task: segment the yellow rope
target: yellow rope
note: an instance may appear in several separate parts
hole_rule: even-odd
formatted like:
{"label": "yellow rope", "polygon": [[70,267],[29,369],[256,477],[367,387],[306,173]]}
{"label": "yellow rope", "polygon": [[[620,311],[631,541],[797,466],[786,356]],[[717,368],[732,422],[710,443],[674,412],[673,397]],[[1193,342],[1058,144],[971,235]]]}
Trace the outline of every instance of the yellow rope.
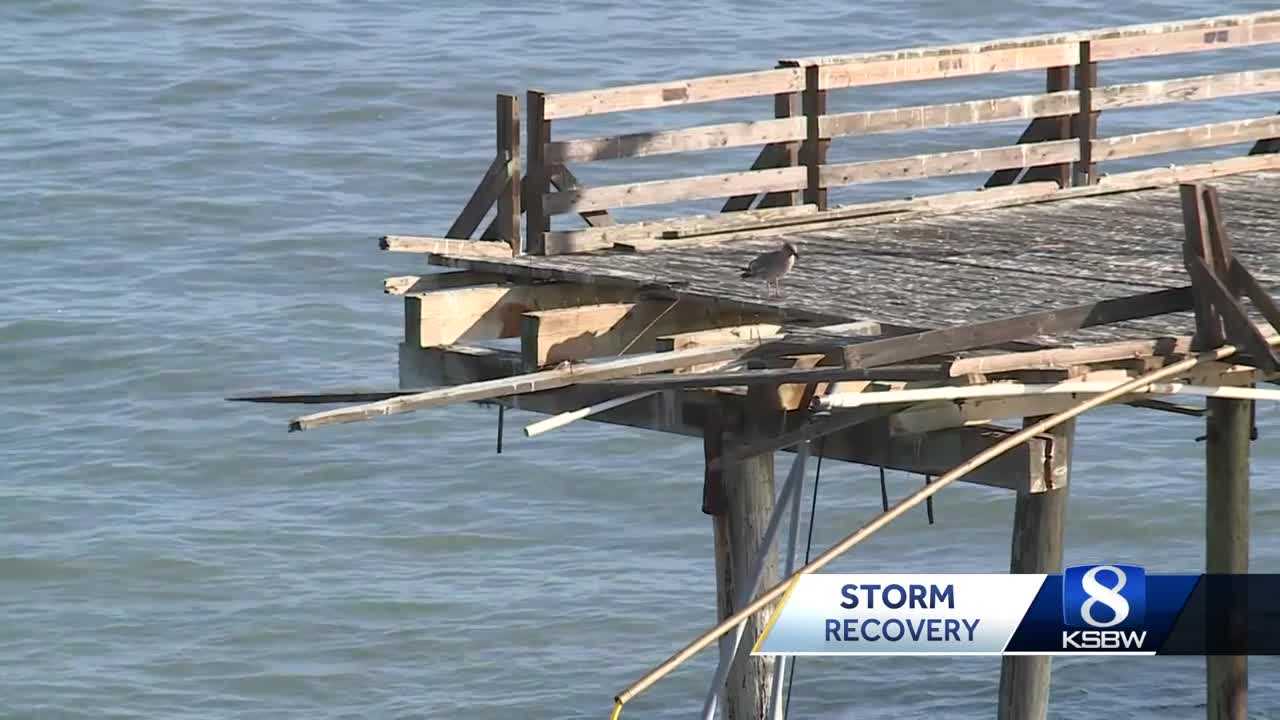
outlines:
{"label": "yellow rope", "polygon": [[609,720],[618,720],[620,716],[623,706],[623,702],[620,700],[615,700],[615,704]]}

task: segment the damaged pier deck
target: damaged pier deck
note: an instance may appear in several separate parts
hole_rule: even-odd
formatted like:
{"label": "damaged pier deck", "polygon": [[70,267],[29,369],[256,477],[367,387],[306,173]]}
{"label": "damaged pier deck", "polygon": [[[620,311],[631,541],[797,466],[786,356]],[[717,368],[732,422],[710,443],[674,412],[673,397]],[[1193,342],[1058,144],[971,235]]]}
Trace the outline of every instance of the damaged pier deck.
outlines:
{"label": "damaged pier deck", "polygon": [[[293,431],[473,401],[553,415],[524,429],[530,438],[582,419],[700,437],[705,447],[701,507],[712,519],[720,623],[616,695],[614,713],[695,654],[720,640],[720,665],[703,703],[703,717],[780,718],[785,659],[748,655],[771,607],[788,588],[957,480],[1016,491],[1010,571],[1051,574],[1060,570],[1075,416],[1109,402],[1206,418],[1207,572],[1248,571],[1248,459],[1254,401],[1280,399],[1267,384],[1280,374],[1280,308],[1272,297],[1280,284],[1280,116],[1270,104],[1263,115],[1180,127],[1159,112],[1154,129],[1104,137],[1097,121],[1133,109],[1280,93],[1280,68],[1250,68],[1243,52],[1280,41],[1280,11],[885,52],[792,59],[752,72],[565,93],[528,92],[523,102],[505,93],[496,98],[496,154],[444,236],[386,235],[383,250],[418,254],[451,271],[387,278],[384,290],[404,299],[399,388],[264,394],[242,400],[343,405],[292,419]],[[881,513],[801,569],[775,547],[776,531],[788,506],[794,519],[808,454],[923,474],[923,487]],[[827,94],[869,86],[1032,72],[1044,78],[1045,92],[853,112],[828,112]],[[1026,124],[1014,144],[837,163],[828,161],[829,147],[849,136],[933,131],[999,122]],[[568,165],[749,146],[761,147],[750,170],[587,187]],[[737,122],[588,137],[562,137],[564,124],[574,118],[757,98],[765,115]],[[1001,720],[1043,720],[1049,704],[1049,657],[1004,657],[997,708]],[[827,200],[832,188],[970,175],[981,189],[834,207]],[[1207,717],[1244,720],[1247,709],[1245,657],[1214,656],[1207,660]],[[1125,83],[1101,84],[1099,75],[1135,59],[1177,55],[1165,71],[1217,50],[1233,50],[1231,70]],[[763,282],[738,277],[751,258],[786,241],[800,252],[779,296],[766,296]],[[722,212],[622,223],[613,211],[712,200]],[[1169,153],[1239,146],[1234,156],[1169,165]],[[775,451],[794,452],[792,471],[779,493],[773,476]]]}

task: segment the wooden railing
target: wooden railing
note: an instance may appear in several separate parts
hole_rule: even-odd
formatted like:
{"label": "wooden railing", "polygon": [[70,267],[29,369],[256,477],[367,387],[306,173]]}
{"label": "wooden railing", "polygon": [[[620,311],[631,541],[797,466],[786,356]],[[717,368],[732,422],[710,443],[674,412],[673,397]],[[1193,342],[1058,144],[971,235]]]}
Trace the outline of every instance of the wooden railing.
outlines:
{"label": "wooden railing", "polygon": [[[623,231],[608,213],[610,209],[727,197],[723,217],[734,222],[826,211],[828,188],[992,171],[988,186],[1052,179],[1062,186],[1096,183],[1099,162],[1258,140],[1280,138],[1280,115],[1100,138],[1096,119],[1101,111],[1280,91],[1280,69],[1255,70],[1098,87],[1097,63],[1280,42],[1280,11],[887,52],[788,59],[772,70],[564,93],[528,92],[525,177],[521,180],[518,104],[513,96],[498,96],[498,155],[448,236],[470,238],[491,206],[498,204],[497,216],[483,236],[508,242],[518,252],[522,189],[526,229],[523,251],[532,254],[570,252],[606,246]],[[1044,93],[845,113],[827,113],[827,93],[848,88],[1043,69],[1048,77]],[[573,118],[763,96],[773,96],[774,118],[598,137],[552,139],[553,122]],[[1017,144],[834,164],[827,162],[827,149],[833,138],[945,128],[1018,120],[1031,121]],[[581,187],[566,164],[742,147],[764,146],[751,170],[592,187]],[[551,232],[552,216],[579,213],[591,229]]]}

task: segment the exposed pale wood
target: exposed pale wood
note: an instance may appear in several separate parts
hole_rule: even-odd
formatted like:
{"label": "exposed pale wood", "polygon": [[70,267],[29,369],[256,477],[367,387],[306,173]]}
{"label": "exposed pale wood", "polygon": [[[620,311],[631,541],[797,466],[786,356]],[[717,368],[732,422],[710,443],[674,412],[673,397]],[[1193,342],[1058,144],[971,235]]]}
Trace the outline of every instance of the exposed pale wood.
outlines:
{"label": "exposed pale wood", "polygon": [[1093,92],[1093,106],[1095,110],[1104,110],[1143,107],[1176,102],[1204,100],[1253,94],[1280,92],[1280,69],[1267,69],[1209,75],[1106,86],[1095,88]]}
{"label": "exposed pale wood", "polygon": [[534,437],[567,425],[573,422],[653,395],[656,391],[631,394],[594,404],[572,411],[558,414],[552,417],[526,425],[524,429],[526,437]]}
{"label": "exposed pale wood", "polygon": [[1128,341],[1076,348],[1061,348],[961,358],[952,362],[949,371],[950,377],[961,377],[971,374],[990,374],[1021,370],[1035,370],[1066,369],[1077,365],[1149,357],[1154,355],[1169,356],[1185,355],[1190,352],[1191,338],[1187,336],[1172,336],[1146,340]]}
{"label": "exposed pale wood", "polygon": [[[1082,395],[1106,393],[1128,381],[1088,381],[1071,380],[1055,384],[1029,384],[1010,382],[1000,382],[981,385],[914,388],[876,392],[836,392],[818,398],[815,403],[820,409],[859,409],[874,406],[913,403],[949,402],[974,398],[999,398],[1025,396]],[[1181,395],[1242,400],[1280,401],[1280,390],[1264,390],[1231,386],[1207,386],[1171,382],[1149,384],[1133,390],[1132,395]],[[1129,398],[1123,397],[1112,402],[1127,402]]]}
{"label": "exposed pale wood", "polygon": [[1098,161],[1118,159],[1190,149],[1228,145],[1280,136],[1280,116],[1268,116],[1260,118],[1230,121],[1177,129],[1133,134],[1095,140],[1093,144],[1094,159]]}
{"label": "exposed pale wood", "polygon": [[567,254],[611,247],[616,243],[639,239],[652,239],[672,235],[679,236],[746,227],[753,227],[784,219],[814,215],[818,211],[815,205],[799,205],[792,207],[783,207],[725,213],[716,215],[701,215],[614,225],[608,227],[569,231],[556,231],[548,233],[546,240],[547,254]]}
{"label": "exposed pale wood", "polygon": [[958,46],[951,53],[922,57],[905,57],[900,59],[845,62],[821,66],[820,83],[822,88],[829,89],[915,81],[1044,68],[1076,64],[1078,59],[1076,46],[1069,44],[1053,44],[1037,46],[1002,48],[991,48],[978,45]]}
{"label": "exposed pale wood", "polygon": [[546,94],[540,91],[530,90],[527,94],[526,108],[527,116],[526,151],[525,160],[527,164],[525,186],[522,190],[522,198],[525,205],[526,225],[524,254],[539,255],[544,253],[544,234],[550,230],[550,217],[544,206],[544,196],[551,188],[551,166],[544,156],[545,147],[550,141],[551,129],[550,118],[545,114]]}
{"label": "exposed pale wood", "polygon": [[729,327],[721,327],[705,330],[674,333],[660,336],[655,339],[655,351],[667,351],[727,344],[736,344],[745,341],[760,341],[778,336],[783,326],[775,323],[754,323]]}
{"label": "exposed pale wood", "polygon": [[527,374],[447,388],[334,410],[295,418],[290,424],[290,431],[306,430],[333,424],[365,421],[379,417],[405,413],[427,408],[561,388],[579,382],[670,370],[695,364],[734,358],[746,349],[742,346],[719,346],[672,352],[643,354],[602,361],[590,361]]}
{"label": "exposed pale wood", "polygon": [[1200,26],[1179,30],[1170,30],[1165,33],[1094,39],[1094,60],[1099,61],[1213,50],[1280,41],[1280,15],[1272,12],[1234,20],[1229,17],[1192,24]]}
{"label": "exposed pale wood", "polygon": [[526,313],[522,320],[522,352],[527,369],[565,361],[651,351],[657,337],[679,330],[701,330],[754,319],[766,320],[771,318],[752,318],[733,311],[722,311],[708,305],[686,302],[645,301],[637,303],[615,303],[584,305]]}
{"label": "exposed pale wood", "polygon": [[425,347],[454,344],[460,341],[516,337],[521,334],[521,318],[524,313],[606,301],[615,301],[634,295],[631,291],[609,286],[582,286],[567,284],[546,284],[542,285],[497,285],[448,289],[405,296],[405,337],[407,342]]}
{"label": "exposed pale wood", "polygon": [[411,275],[385,278],[384,283],[385,294],[401,295],[426,292],[437,290],[505,282],[507,278],[500,274],[471,271],[455,271],[453,272],[440,272],[422,276]]}
{"label": "exposed pale wood", "polygon": [[585,162],[727,148],[799,140],[804,138],[804,120],[798,116],[765,120],[701,126],[672,130],[567,140],[552,142],[546,147],[546,156],[549,162]]}
{"label": "exposed pale wood", "polygon": [[949,127],[1073,114],[1079,109],[1078,93],[1067,91],[918,106],[826,115],[821,120],[821,134],[825,137],[833,137]]}
{"label": "exposed pale wood", "polygon": [[521,193],[523,182],[520,163],[520,120],[518,99],[513,95],[498,94],[496,102],[496,140],[497,156],[507,160],[507,181],[497,198],[495,215],[492,225],[495,237],[509,246],[513,255],[518,254],[521,246],[520,219],[523,206]]}
{"label": "exposed pale wood", "polygon": [[[1227,400],[1209,400],[1206,418],[1205,464],[1206,468],[1206,572],[1217,574],[1244,574],[1249,572],[1250,516],[1250,448],[1253,409],[1251,403]],[[1215,656],[1207,657],[1207,717],[1211,720],[1245,720],[1247,716],[1248,665],[1246,656]],[[1228,627],[1218,629],[1220,639],[1239,639],[1248,631],[1244,618],[1228,618]]]}
{"label": "exposed pale wood", "polygon": [[870,367],[907,361],[926,356],[955,352],[1046,334],[1055,334],[1088,327],[1190,309],[1192,304],[1190,287],[1182,287],[1007,318],[871,341],[847,347],[845,351],[846,365],[850,367]]}
{"label": "exposed pale wood", "polygon": [[830,186],[889,181],[997,170],[1010,167],[1025,167],[1075,161],[1079,156],[1079,145],[1074,139],[980,149],[926,154],[894,159],[826,165],[821,168],[823,184]]}
{"label": "exposed pale wood", "polygon": [[1063,192],[1060,198],[1081,197],[1094,194],[1163,186],[1268,170],[1280,169],[1280,155],[1259,155],[1253,156],[1228,158],[1211,162],[1121,173],[1100,177],[1095,187],[1074,188]]}
{"label": "exposed pale wood", "polygon": [[575,92],[551,94],[546,97],[545,119],[549,120],[625,111],[675,106],[796,91],[802,88],[803,80],[802,72],[794,68],[781,68],[772,70],[711,76],[667,82],[633,85]]}
{"label": "exposed pale wood", "polygon": [[386,251],[420,253],[433,253],[462,257],[483,258],[511,258],[511,248],[504,243],[484,241],[463,240],[425,236],[386,235],[380,239],[380,248]]}
{"label": "exposed pale wood", "polygon": [[[1075,434],[1075,421],[1070,421],[1051,430],[1054,473],[1055,487],[1043,493],[1018,492],[1016,499],[1011,542],[1010,573],[1057,573],[1062,571],[1071,450]],[[1002,657],[997,720],[1044,720],[1048,714],[1052,656],[1009,656]]]}
{"label": "exposed pale wood", "polygon": [[805,168],[791,167],[615,185],[546,194],[543,205],[550,215],[572,212],[667,203],[729,195],[739,193],[794,189],[802,187],[805,179]]}
{"label": "exposed pale wood", "polygon": [[468,239],[473,235],[485,215],[497,200],[503,189],[508,183],[516,165],[513,160],[502,157],[495,157],[470,198],[457,218],[445,234],[449,238]]}
{"label": "exposed pale wood", "polygon": [[679,388],[683,389],[759,385],[824,383],[856,380],[901,381],[920,380],[943,380],[947,378],[946,368],[940,365],[917,365],[868,368],[818,367],[802,368],[776,368],[676,375],[644,376],[605,381],[598,383],[621,390],[658,389]]}

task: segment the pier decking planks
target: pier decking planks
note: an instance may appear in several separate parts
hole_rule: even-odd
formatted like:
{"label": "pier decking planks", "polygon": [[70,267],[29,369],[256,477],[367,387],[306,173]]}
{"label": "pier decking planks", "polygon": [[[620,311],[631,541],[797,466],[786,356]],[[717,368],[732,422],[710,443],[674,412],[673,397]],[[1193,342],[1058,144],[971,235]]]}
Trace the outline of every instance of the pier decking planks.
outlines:
{"label": "pier decking planks", "polygon": [[[644,253],[595,252],[590,254],[487,259],[436,257],[434,262],[521,276],[584,278],[627,284],[676,284],[681,294],[773,306],[800,316],[821,315],[848,320],[867,319],[901,327],[928,328],[958,325],[1186,284],[1181,254],[1182,224],[1177,187],[1159,188],[943,215],[821,231],[799,232],[758,239],[680,245]],[[1280,221],[1272,211],[1280,189],[1280,171],[1215,178],[1225,205],[1229,234],[1264,288],[1280,288]],[[774,248],[783,238],[799,246],[798,266],[784,279],[784,297],[767,299],[760,284],[739,279],[739,270],[758,252]],[[1193,324],[1190,312],[1078,331],[1066,339],[1090,341],[1185,333]]]}

